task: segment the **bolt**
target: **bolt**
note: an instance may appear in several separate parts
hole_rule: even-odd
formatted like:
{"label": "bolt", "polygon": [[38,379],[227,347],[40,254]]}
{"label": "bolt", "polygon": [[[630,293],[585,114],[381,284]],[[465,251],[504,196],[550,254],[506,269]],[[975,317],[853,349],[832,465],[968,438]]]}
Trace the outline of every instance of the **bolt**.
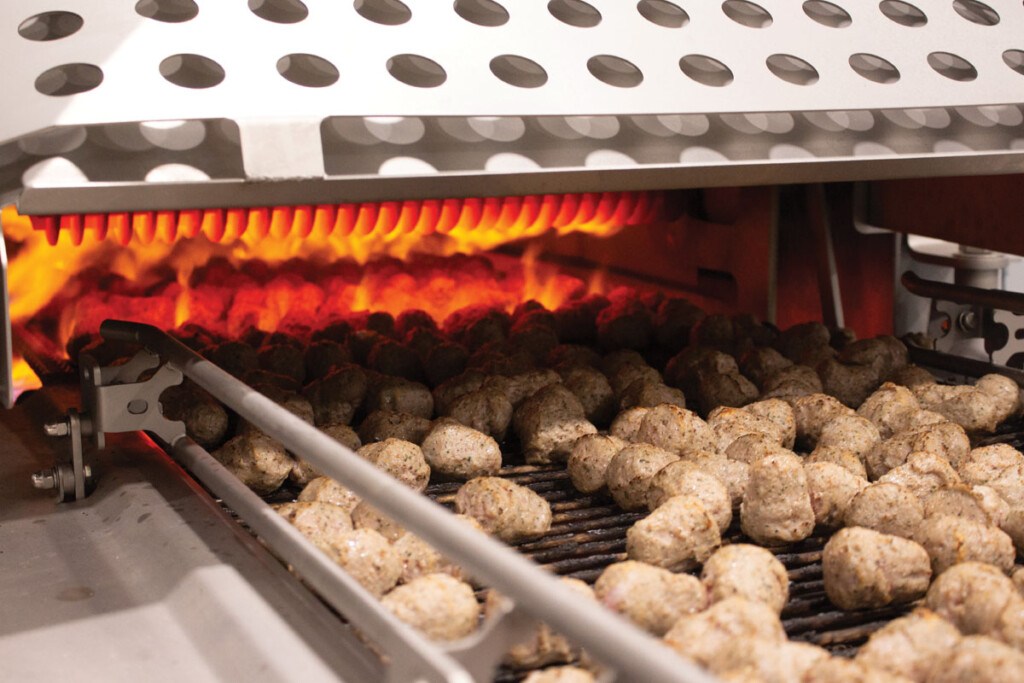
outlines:
{"label": "bolt", "polygon": [[83,474],[85,478],[91,478],[93,473],[90,465],[84,465],[83,470]]}
{"label": "bolt", "polygon": [[70,426],[66,419],[65,421],[50,423],[44,425],[44,431],[48,437],[61,437],[69,435],[70,431]]}
{"label": "bolt", "polygon": [[35,488],[43,490],[50,490],[56,488],[56,484],[57,484],[54,470],[50,469],[37,472],[32,475],[32,483]]}

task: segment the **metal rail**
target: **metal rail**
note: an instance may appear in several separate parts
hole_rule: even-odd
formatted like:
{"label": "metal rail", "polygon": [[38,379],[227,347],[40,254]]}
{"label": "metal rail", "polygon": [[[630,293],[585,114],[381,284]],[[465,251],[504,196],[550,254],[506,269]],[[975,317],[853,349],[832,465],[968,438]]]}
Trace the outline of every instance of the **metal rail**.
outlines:
{"label": "metal rail", "polygon": [[[566,591],[556,579],[502,543],[457,521],[447,510],[411,490],[314,427],[296,417],[154,326],[110,320],[103,322],[100,332],[105,339],[138,343],[159,354],[211,394],[329,476],[343,484],[464,567],[472,575],[501,591],[531,615],[543,620],[618,672],[621,681],[713,683],[712,677],[624,619],[597,604]],[[256,508],[256,520],[265,519],[270,512],[264,507]],[[176,450],[183,448],[181,439],[170,445]]]}

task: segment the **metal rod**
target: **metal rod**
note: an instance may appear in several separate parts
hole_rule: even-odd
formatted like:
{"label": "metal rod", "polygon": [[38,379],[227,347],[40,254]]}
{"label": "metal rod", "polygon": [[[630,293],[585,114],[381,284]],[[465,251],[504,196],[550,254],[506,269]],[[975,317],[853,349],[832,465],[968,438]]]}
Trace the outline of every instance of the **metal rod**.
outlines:
{"label": "metal rod", "polygon": [[1003,310],[1024,316],[1024,295],[1019,293],[952,284],[925,279],[908,270],[901,276],[901,282],[908,291],[918,296],[985,308]]}
{"label": "metal rod", "polygon": [[601,661],[617,669],[622,679],[649,683],[664,682],[713,683],[713,678],[660,642],[602,606],[564,589],[557,579],[504,544],[456,520],[450,512],[399,483],[350,450],[238,380],[154,326],[107,319],[100,328],[103,338],[142,344],[179,367],[192,380],[292,451],[352,490],[466,569],[470,574],[501,591],[528,612],[576,642]]}

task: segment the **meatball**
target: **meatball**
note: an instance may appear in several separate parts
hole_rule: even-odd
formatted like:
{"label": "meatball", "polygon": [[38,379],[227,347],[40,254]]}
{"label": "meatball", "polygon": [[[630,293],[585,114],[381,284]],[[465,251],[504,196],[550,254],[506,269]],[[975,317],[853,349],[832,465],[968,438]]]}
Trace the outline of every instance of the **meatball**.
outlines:
{"label": "meatball", "polygon": [[576,366],[561,372],[563,384],[578,398],[585,411],[585,416],[590,422],[600,425],[607,425],[614,416],[615,398],[612,388],[605,375],[595,368],[588,366]]}
{"label": "meatball", "polygon": [[326,553],[369,592],[379,598],[395,586],[402,572],[400,558],[386,539],[378,532],[368,529],[356,529],[336,539],[325,548]]}
{"label": "meatball", "polygon": [[369,384],[364,369],[354,365],[343,365],[322,378],[311,383],[303,390],[303,394],[311,404],[314,412],[315,425],[334,424],[350,424],[354,415],[363,402]]}
{"label": "meatball", "polygon": [[630,384],[621,394],[619,400],[619,409],[624,410],[631,407],[653,407],[665,403],[676,405],[682,408],[686,408],[686,398],[681,390],[667,386],[660,381],[654,382],[649,380],[639,379]]}
{"label": "meatball", "polygon": [[981,377],[975,384],[975,388],[989,396],[995,403],[997,409],[996,418],[998,424],[1021,411],[1020,386],[1010,378],[997,374],[988,374]]}
{"label": "meatball", "polygon": [[998,423],[1000,412],[995,399],[975,387],[967,386],[948,386],[936,384],[917,385],[913,390],[922,408],[940,413],[951,421],[960,425],[967,431],[973,433],[993,431]]}
{"label": "meatball", "polygon": [[1013,648],[992,638],[984,636],[967,636],[955,645],[947,654],[938,661],[928,679],[928,683],[969,683],[975,681],[985,681],[989,683],[1015,683],[1024,679],[1024,654]]}
{"label": "meatball", "polygon": [[830,358],[821,362],[817,367],[818,372],[822,380],[823,392],[835,397],[844,405],[850,408],[855,408],[861,405],[878,385],[881,378],[877,369],[871,366],[854,364],[845,364],[835,359]]}
{"label": "meatball", "polygon": [[367,411],[386,410],[407,413],[427,419],[432,418],[434,410],[433,397],[429,389],[425,385],[398,377],[384,376],[367,391],[366,400],[366,407]]}
{"label": "meatball", "polygon": [[762,389],[767,378],[794,364],[774,349],[769,347],[757,347],[745,353],[738,363],[740,371]]}
{"label": "meatball", "polygon": [[[237,378],[241,378],[245,373],[258,367],[259,363],[256,350],[250,345],[241,341],[230,341],[207,349],[204,354],[211,362]],[[72,358],[77,357],[73,353]]]}
{"label": "meatball", "polygon": [[932,574],[928,554],[923,547],[913,541],[860,527],[847,527],[837,532],[826,544],[822,557],[824,587],[829,600],[841,609],[874,608],[910,602],[924,596]]}
{"label": "meatball", "polygon": [[247,486],[259,495],[267,495],[277,490],[287,478],[295,463],[279,442],[261,434],[235,436],[212,454],[219,462]]}
{"label": "meatball", "polygon": [[776,372],[766,377],[763,388],[765,394],[775,390],[786,388],[794,389],[799,388],[808,394],[822,392],[822,386],[820,378],[814,369],[805,365],[791,365]]}
{"label": "meatball", "polygon": [[908,679],[885,672],[866,665],[856,660],[847,659],[840,657],[835,657],[815,663],[807,672],[800,683],[907,683]]}
{"label": "meatball", "polygon": [[865,418],[851,415],[840,415],[827,422],[822,428],[815,448],[828,447],[836,447],[854,453],[859,459],[863,460],[871,450],[881,439],[879,431],[875,425]]}
{"label": "meatball", "polygon": [[637,522],[627,533],[626,549],[628,557],[673,571],[682,571],[694,568],[704,562],[722,542],[718,526],[699,500],[690,496],[677,496],[666,501],[647,517]]}
{"label": "meatball", "polygon": [[704,563],[701,578],[711,602],[716,603],[735,596],[763,603],[780,614],[788,599],[789,593],[789,579],[784,565],[770,552],[760,547],[748,544],[735,544],[720,548]]}
{"label": "meatball", "polygon": [[432,391],[436,412],[441,415],[447,414],[452,403],[461,396],[480,389],[486,379],[486,375],[478,370],[468,370],[440,384]]}
{"label": "meatball", "polygon": [[630,363],[622,366],[614,374],[609,376],[609,382],[614,394],[617,399],[622,397],[629,387],[639,382],[657,385],[662,383],[662,375],[654,368],[645,363],[641,364]]}
{"label": "meatball", "polygon": [[911,364],[896,372],[893,378],[893,383],[904,386],[912,389],[919,385],[929,383],[935,383],[935,377],[927,370],[919,366]]}
{"label": "meatball", "polygon": [[629,444],[616,436],[605,436],[597,434],[581,436],[574,445],[567,464],[568,473],[575,488],[582,493],[593,493],[605,487],[606,481],[606,473],[608,466],[617,453]]}
{"label": "meatball", "polygon": [[386,441],[367,444],[358,450],[357,454],[375,465],[414,490],[421,492],[425,490],[430,476],[430,469],[424,456],[424,452],[416,444],[398,439],[387,439]]}
{"label": "meatball", "polygon": [[779,454],[764,458],[751,466],[750,476],[741,507],[741,523],[744,533],[760,544],[766,545],[799,541],[809,536],[813,530],[815,519],[802,460],[795,455]]}
{"label": "meatball", "polygon": [[486,379],[483,387],[492,387],[504,393],[506,397],[513,406],[517,407],[526,400],[533,396],[540,390],[550,385],[561,383],[561,378],[555,371],[548,369],[534,369],[507,376],[497,374]]}
{"label": "meatball", "polygon": [[596,680],[593,674],[586,670],[573,666],[559,666],[531,672],[523,681],[523,683],[595,683]]}
{"label": "meatball", "polygon": [[371,529],[379,533],[392,543],[404,536],[408,531],[392,519],[365,501],[361,501],[351,513],[352,524],[357,529]]}
{"label": "meatball", "polygon": [[877,482],[868,486],[854,496],[847,509],[844,519],[846,525],[867,528],[882,533],[911,539],[924,518],[923,505],[912,492],[897,484],[889,482]]}
{"label": "meatball", "polygon": [[931,559],[933,572],[937,575],[959,562],[970,561],[987,562],[996,566],[1008,573],[1012,569],[1016,553],[1011,538],[1004,532],[997,528],[970,520],[944,515],[937,515],[925,519],[918,528],[915,537],[927,551]]}
{"label": "meatball", "polygon": [[504,440],[513,414],[513,406],[502,392],[492,388],[483,388],[464,395],[453,401],[444,414],[467,426],[488,435],[498,441]]}
{"label": "meatball", "polygon": [[856,476],[866,481],[867,475],[863,462],[851,451],[835,446],[819,446],[804,459],[806,464],[825,462],[836,464],[846,469]]}
{"label": "meatball", "polygon": [[497,477],[477,477],[463,484],[457,492],[455,502],[457,512],[475,518],[484,530],[507,542],[515,542],[541,536],[551,528],[551,507],[546,501],[530,489]]}
{"label": "meatball", "polygon": [[843,348],[840,358],[843,362],[859,364],[872,367],[883,379],[890,379],[894,373],[907,365],[907,351],[902,342],[888,335],[883,335],[871,339],[859,340],[851,343]]}
{"label": "meatball", "polygon": [[277,344],[263,347],[258,353],[258,362],[261,369],[291,378],[300,385],[304,384],[306,373],[304,353],[301,349],[290,344]]}
{"label": "meatball", "polygon": [[722,451],[728,458],[749,464],[753,464],[765,457],[782,454],[793,454],[791,451],[778,444],[772,439],[761,434],[749,433],[738,437],[734,440]]}
{"label": "meatball", "polygon": [[[405,532],[392,545],[399,557],[402,565],[402,571],[400,582],[407,583],[418,577],[436,573],[446,573],[460,580],[468,580],[464,571],[457,565],[447,559],[431,545],[413,533]],[[482,532],[482,527],[475,519],[462,515],[455,515],[456,518]]]}
{"label": "meatball", "polygon": [[422,632],[428,639],[436,641],[451,641],[467,636],[477,628],[480,610],[471,586],[447,574],[432,574],[417,578],[406,584],[395,588],[382,599],[381,604],[402,621]]}
{"label": "meatball", "polygon": [[961,640],[961,636],[955,627],[928,609],[918,608],[908,615],[894,620],[874,633],[858,652],[855,661],[918,682],[925,681],[935,662],[943,657]]}
{"label": "meatball", "polygon": [[500,470],[502,462],[502,454],[496,441],[488,435],[466,426],[450,418],[442,418],[434,422],[422,445],[423,455],[432,470],[450,477],[467,480],[476,477],[496,474]]}
{"label": "meatball", "polygon": [[633,365],[640,366],[647,366],[647,363],[642,355],[638,351],[627,349],[623,349],[608,353],[601,357],[597,365],[602,372],[610,378],[614,376],[625,367]]}
{"label": "meatball", "polygon": [[869,476],[873,479],[877,479],[893,468],[905,463],[910,453],[917,451],[927,451],[943,457],[955,468],[959,469],[960,462],[970,453],[970,442],[963,428],[951,422],[936,424],[905,430],[886,440],[880,441],[867,455],[865,462]]}
{"label": "meatball", "polygon": [[784,683],[791,681],[802,681],[804,675],[815,664],[828,660],[830,656],[828,651],[818,646],[807,643],[786,641],[781,643],[771,639],[743,638],[727,642],[723,651],[712,665],[712,672],[717,673],[732,671],[740,671],[756,676],[756,680]]}
{"label": "meatball", "polygon": [[972,520],[982,524],[1003,527],[1010,515],[1009,505],[990,487],[959,484],[937,490],[922,500],[924,511],[926,517],[945,514]]}
{"label": "meatball", "polygon": [[708,415],[707,423],[714,433],[716,438],[716,450],[721,453],[725,453],[728,448],[737,438],[749,434],[759,434],[774,443],[782,445],[785,440],[785,436],[782,427],[766,417],[759,416],[742,408],[720,407],[711,411]]}
{"label": "meatball", "polygon": [[679,459],[675,454],[645,443],[636,443],[622,448],[610,461],[606,470],[605,480],[608,489],[619,506],[627,510],[637,510],[647,507],[649,487],[654,477],[663,467]]}
{"label": "meatball", "polygon": [[995,490],[1012,507],[1024,507],[1024,455],[1006,443],[973,449],[958,467],[959,474],[966,483],[987,486]]}
{"label": "meatball", "polygon": [[369,443],[386,440],[391,438],[404,440],[416,444],[421,444],[430,428],[430,421],[425,418],[407,413],[385,410],[377,410],[367,416],[359,427],[359,437],[363,443]]}
{"label": "meatball", "polygon": [[905,463],[891,470],[881,477],[879,481],[899,484],[911,492],[921,500],[938,489],[954,485],[960,482],[960,476],[945,459],[931,452],[916,452],[909,454]]}
{"label": "meatball", "polygon": [[731,597],[715,603],[703,612],[685,616],[678,620],[665,636],[665,642],[684,657],[704,667],[718,663],[729,641],[757,638],[766,638],[780,644],[785,642],[786,636],[777,613],[765,604],[738,597]]}
{"label": "meatball", "polygon": [[296,502],[278,505],[276,511],[290,523],[315,545],[319,548],[326,548],[330,543],[353,530],[353,522],[349,513],[341,507],[322,502]]}
{"label": "meatball", "polygon": [[854,497],[868,485],[866,479],[859,477],[840,465],[829,462],[805,463],[805,467],[812,508],[814,512],[816,525],[831,528],[836,528],[842,525],[847,511]]}
{"label": "meatball", "polygon": [[641,426],[645,417],[650,409],[639,407],[634,407],[621,412],[613,421],[609,429],[609,434],[620,438],[627,441],[636,441]]}
{"label": "meatball", "polygon": [[[360,448],[361,442],[356,432],[346,425],[325,425],[320,430],[343,445],[354,451]],[[295,458],[295,462],[289,476],[290,481],[300,485],[305,485],[323,474],[317,468],[302,458]]]}
{"label": "meatball", "polygon": [[690,461],[694,463],[702,470],[712,475],[725,485],[730,497],[733,510],[738,511],[742,502],[750,477],[750,466],[746,463],[715,454],[709,454],[705,453],[690,457]]}
{"label": "meatball", "polygon": [[905,427],[907,421],[912,414],[919,410],[920,406],[917,399],[911,391],[905,387],[886,382],[866,399],[857,410],[857,415],[871,421],[876,427],[880,438],[888,439]]}
{"label": "meatball", "polygon": [[825,426],[835,418],[844,415],[851,416],[856,415],[853,411],[836,399],[823,393],[814,393],[797,399],[793,404],[793,411],[796,424],[796,443],[810,450],[815,447]]}
{"label": "meatball", "polygon": [[624,615],[639,627],[657,636],[662,636],[683,616],[704,610],[708,602],[708,597],[704,587],[698,579],[687,574],[675,574],[663,568],[632,560],[628,560],[607,566],[596,582],[594,588],[598,600],[613,611]]}
{"label": "meatball", "polygon": [[296,499],[300,502],[323,502],[338,506],[350,513],[360,503],[360,498],[347,488],[327,477],[323,476],[314,479],[305,486]]}
{"label": "meatball", "polygon": [[692,461],[679,460],[666,465],[650,481],[647,497],[648,508],[652,511],[671,498],[680,495],[689,495],[698,498],[723,533],[728,529],[732,519],[732,502],[727,488],[717,477],[711,474]]}
{"label": "meatball", "polygon": [[216,447],[225,440],[229,429],[229,420],[227,412],[221,404],[208,393],[193,383],[189,382],[178,386],[168,387],[160,397],[160,406],[163,416],[169,420],[179,420],[184,423],[186,432],[196,443],[208,449]]}
{"label": "meatball", "polygon": [[309,381],[322,378],[337,368],[345,364],[350,363],[352,359],[349,350],[344,346],[332,340],[324,339],[312,342],[305,351],[306,380]]}
{"label": "meatball", "polygon": [[795,359],[809,349],[830,345],[831,335],[828,329],[822,322],[811,321],[791,326],[783,331],[777,341],[776,346],[786,358]]}
{"label": "meatball", "polygon": [[999,624],[999,617],[1010,602],[1020,598],[1013,581],[998,568],[990,564],[968,561],[950,567],[939,575],[928,590],[925,603],[927,607],[953,624],[965,635],[994,633]]}
{"label": "meatball", "polygon": [[670,404],[664,404],[648,410],[635,437],[636,441],[647,443],[680,455],[685,455],[689,453],[706,451],[715,452],[715,439],[713,431],[702,419],[692,412]]}
{"label": "meatball", "polygon": [[748,379],[738,372],[729,373],[703,373],[700,378],[697,391],[698,397],[698,403],[703,414],[707,414],[715,408],[721,406],[738,407],[743,406],[757,399],[759,393],[756,386]]}
{"label": "meatball", "polygon": [[766,418],[775,424],[781,431],[783,439],[781,443],[785,448],[792,449],[795,443],[796,431],[796,422],[792,407],[786,401],[770,398],[748,404],[744,409],[756,416]]}
{"label": "meatball", "polygon": [[539,390],[516,409],[513,418],[514,429],[523,447],[524,455],[529,464],[544,464],[566,460],[575,442],[579,437],[597,432],[596,428],[586,420],[583,406],[572,392],[560,384],[553,384]]}

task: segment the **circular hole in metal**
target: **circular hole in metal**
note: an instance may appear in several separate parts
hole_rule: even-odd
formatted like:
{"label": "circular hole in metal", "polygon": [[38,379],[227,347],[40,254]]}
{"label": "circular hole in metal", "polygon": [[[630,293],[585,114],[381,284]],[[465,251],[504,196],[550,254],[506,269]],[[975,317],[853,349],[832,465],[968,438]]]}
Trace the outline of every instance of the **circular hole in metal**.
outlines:
{"label": "circular hole in metal", "polygon": [[979,25],[986,26],[993,26],[999,23],[1000,19],[999,14],[993,9],[984,3],[977,0],[954,0],[953,7],[958,14],[965,19]]}
{"label": "circular hole in metal", "polygon": [[279,59],[276,66],[279,73],[286,79],[295,84],[307,87],[325,87],[334,84],[339,79],[339,71],[333,64],[321,57],[303,53],[292,53]]}
{"label": "circular hole in metal", "polygon": [[728,17],[737,23],[752,28],[766,28],[774,22],[770,13],[760,6],[748,0],[726,0],[722,4],[722,10]]}
{"label": "circular hole in metal", "polygon": [[963,82],[973,81],[977,78],[978,72],[972,64],[958,55],[946,52],[932,52],[927,59],[930,66],[938,73],[952,80]]}
{"label": "circular hole in metal", "polygon": [[160,63],[159,70],[162,76],[170,82],[181,87],[196,89],[210,88],[221,83],[225,77],[225,72],[219,64],[211,59],[197,54],[177,54],[166,58]]}
{"label": "circular hole in metal", "polygon": [[1011,49],[1003,52],[1002,57],[1005,64],[1014,71],[1024,76],[1024,51],[1016,49]]}
{"label": "circular hole in metal", "polygon": [[849,58],[849,64],[854,71],[867,80],[882,84],[891,84],[899,81],[900,74],[897,68],[890,62],[879,56],[867,53],[856,53]]}
{"label": "circular hole in metal", "polygon": [[640,0],[637,5],[638,12],[647,20],[657,25],[668,28],[680,28],[689,23],[689,15],[681,8],[673,3],[666,0]]}
{"label": "circular hole in metal", "polygon": [[413,54],[401,54],[390,58],[387,62],[387,69],[392,76],[403,83],[416,87],[427,88],[440,86],[446,81],[447,75],[445,71],[439,64],[428,58]]}
{"label": "circular hole in metal", "polygon": [[685,75],[695,81],[704,85],[715,87],[724,87],[733,81],[733,74],[727,65],[716,59],[705,55],[691,54],[681,58],[678,65]]}
{"label": "circular hole in metal", "polygon": [[34,15],[21,23],[18,27],[18,32],[21,37],[34,41],[50,41],[67,37],[77,32],[84,24],[82,17],[75,13],[64,11],[50,11]]}
{"label": "circular hole in metal", "polygon": [[248,7],[255,15],[265,20],[282,24],[291,24],[300,22],[308,17],[308,7],[300,0],[248,0]]}
{"label": "circular hole in metal", "polygon": [[503,25],[509,21],[509,13],[503,6],[493,0],[455,0],[454,9],[457,14],[467,21],[485,27],[495,27]]}
{"label": "circular hole in metal", "polygon": [[822,25],[832,28],[843,28],[852,24],[852,17],[841,7],[825,0],[806,0],[803,4],[803,11],[810,18]]}
{"label": "circular hole in metal", "polygon": [[598,10],[582,0],[550,0],[548,7],[549,12],[556,18],[565,23],[576,27],[587,28],[596,26],[602,21],[602,16]]}
{"label": "circular hole in metal", "polygon": [[149,406],[147,401],[142,399],[133,399],[127,404],[127,409],[130,414],[139,415],[146,413],[148,410]]}
{"label": "circular hole in metal", "polygon": [[814,67],[803,59],[787,54],[773,54],[766,59],[766,64],[769,70],[780,79],[792,84],[804,86],[816,83],[819,79],[818,73]]}
{"label": "circular hole in metal", "polygon": [[400,0],[354,0],[354,9],[363,17],[378,24],[387,25],[399,25],[408,22],[412,16],[411,10]]}
{"label": "circular hole in metal", "polygon": [[882,0],[879,4],[880,11],[888,18],[898,24],[909,27],[921,27],[927,24],[927,16],[919,9],[915,6],[907,2],[900,0]]}
{"label": "circular hole in metal", "polygon": [[136,13],[144,17],[167,23],[179,23],[188,21],[196,17],[199,11],[198,5],[192,0],[140,0],[135,6]]}
{"label": "circular hole in metal", "polygon": [[611,55],[598,55],[589,59],[587,63],[588,69],[594,77],[609,85],[622,88],[630,88],[638,86],[643,80],[643,75],[639,68],[627,60]]}
{"label": "circular hole in metal", "polygon": [[51,96],[65,96],[77,94],[89,91],[100,85],[103,79],[103,73],[100,68],[94,65],[85,63],[73,63],[56,66],[45,71],[37,77],[34,84],[37,91],[43,94]]}
{"label": "circular hole in metal", "polygon": [[548,79],[546,71],[537,63],[527,58],[520,56],[508,54],[498,56],[491,60],[490,67],[492,73],[504,82],[517,87],[528,88],[536,88],[545,85]]}

